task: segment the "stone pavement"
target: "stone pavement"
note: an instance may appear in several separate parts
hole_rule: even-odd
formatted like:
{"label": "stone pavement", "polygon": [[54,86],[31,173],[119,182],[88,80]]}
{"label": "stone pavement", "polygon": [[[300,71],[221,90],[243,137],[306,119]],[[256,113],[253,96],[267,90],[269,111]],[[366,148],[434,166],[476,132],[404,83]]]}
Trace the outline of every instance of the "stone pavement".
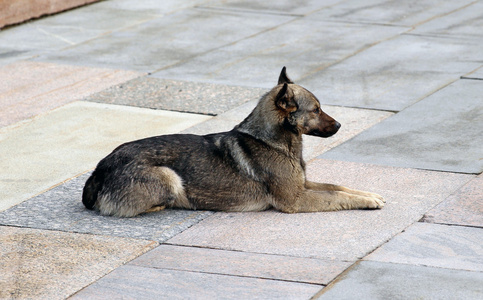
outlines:
{"label": "stone pavement", "polygon": [[[109,0],[0,30],[0,299],[30,298],[35,299],[173,299],[483,299],[483,2],[472,0],[455,1],[321,0],[283,1],[226,0],[149,1]],[[304,137],[308,177],[312,180],[335,183],[383,194],[388,204],[379,211],[349,211],[288,215],[272,210],[255,213],[230,213],[205,211],[167,210],[127,219],[104,217],[85,209],[80,201],[83,184],[98,161],[122,142],[149,136],[179,132],[202,134],[230,129],[248,114],[260,96],[273,86],[283,65],[293,80],[317,94],[325,111],[343,123],[340,133],[328,139]]]}

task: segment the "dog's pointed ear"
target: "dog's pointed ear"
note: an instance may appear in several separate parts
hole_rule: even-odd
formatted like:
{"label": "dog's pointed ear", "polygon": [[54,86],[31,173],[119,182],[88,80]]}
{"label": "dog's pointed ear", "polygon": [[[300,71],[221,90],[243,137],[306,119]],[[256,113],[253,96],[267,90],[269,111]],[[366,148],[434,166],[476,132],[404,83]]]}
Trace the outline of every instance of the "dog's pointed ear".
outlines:
{"label": "dog's pointed ear", "polygon": [[292,90],[288,87],[288,83],[284,83],[283,86],[276,96],[275,102],[277,106],[278,107],[286,112],[290,113],[295,111],[298,109],[298,105],[294,99],[294,95]]}
{"label": "dog's pointed ear", "polygon": [[286,67],[284,66],[282,70],[278,80],[278,84],[285,84],[283,83],[293,84],[293,83],[286,73]]}

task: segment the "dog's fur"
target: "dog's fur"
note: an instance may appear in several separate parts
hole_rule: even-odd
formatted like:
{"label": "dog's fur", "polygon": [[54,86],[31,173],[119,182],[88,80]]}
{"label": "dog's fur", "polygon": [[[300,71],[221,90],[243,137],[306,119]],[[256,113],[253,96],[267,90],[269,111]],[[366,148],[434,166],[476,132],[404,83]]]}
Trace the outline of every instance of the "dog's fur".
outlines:
{"label": "dog's fur", "polygon": [[346,209],[375,209],[384,207],[384,199],[376,194],[348,189],[337,185],[317,183],[306,180],[305,163],[302,158],[302,134],[324,137],[332,136],[339,130],[340,124],[321,110],[319,102],[314,95],[288,78],[284,67],[279,78],[278,85],[260,99],[258,104],[248,117],[231,131],[202,136],[181,134],[152,137],[123,144],[106,157],[100,161],[84,188],[82,201],[88,209],[97,209],[101,214],[127,217],[168,208],[177,208],[228,211],[261,211],[272,207],[286,213],[330,211]]}

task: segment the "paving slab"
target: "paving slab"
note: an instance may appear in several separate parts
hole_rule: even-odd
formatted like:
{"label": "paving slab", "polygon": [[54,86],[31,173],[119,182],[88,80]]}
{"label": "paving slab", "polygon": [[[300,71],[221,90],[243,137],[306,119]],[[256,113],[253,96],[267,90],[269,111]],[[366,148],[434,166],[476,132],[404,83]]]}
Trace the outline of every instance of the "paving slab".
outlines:
{"label": "paving slab", "polygon": [[378,44],[343,61],[304,78],[298,83],[311,87],[311,91],[318,95],[325,95],[322,99],[326,104],[377,109],[393,111],[400,111],[457,80],[463,75],[481,66],[478,56],[483,50],[483,44],[477,39],[466,39],[419,36],[405,34]]}
{"label": "paving slab", "polygon": [[401,2],[396,2],[389,0],[374,0],[364,1],[351,0],[347,1],[340,1],[334,5],[329,6],[311,15],[311,17],[319,19],[322,18],[358,22],[394,25],[415,26],[440,17],[474,3],[472,0],[467,0],[455,2],[451,2],[438,0],[434,1],[421,1],[413,0]]}
{"label": "paving slab", "polygon": [[239,0],[216,0],[206,2],[201,6],[206,7],[213,7],[230,10],[255,11],[262,13],[283,14],[294,14],[305,15],[324,8],[334,5],[341,0],[330,0],[326,1],[310,0],[303,0],[295,2],[288,0],[283,0],[274,2],[270,1],[265,1],[249,0],[245,1]]}
{"label": "paving slab", "polygon": [[448,224],[479,227],[483,227],[483,174],[480,174],[479,176],[472,180],[437,206],[425,214],[423,221],[430,223]]}
{"label": "paving slab", "polygon": [[[408,27],[384,26],[331,22],[315,19],[299,18],[272,29],[198,55],[190,59],[164,69],[152,75],[161,78],[208,82],[223,84],[271,88],[277,83],[278,76],[282,67],[286,66],[291,79],[298,83],[298,79],[316,72],[355,54],[379,42],[398,35],[408,30]],[[320,82],[316,81],[306,87],[313,90]],[[321,102],[325,101],[324,97],[320,97]]]}
{"label": "paving slab", "polygon": [[66,182],[52,189],[0,213],[0,224],[5,225],[63,231],[122,237],[128,237],[163,242],[202,220],[214,213],[206,211],[176,210],[166,210],[159,212],[141,215],[131,218],[122,218],[103,216],[96,212],[86,209],[82,203],[82,190],[87,179],[91,172],[89,172]]}
{"label": "paving slab", "polygon": [[113,270],[156,246],[157,242],[131,239],[125,239],[91,235],[65,233],[61,232],[0,226],[0,278],[2,285],[0,292],[0,299],[65,299],[79,290],[95,281]]}
{"label": "paving slab", "polygon": [[175,270],[228,275],[308,283],[327,285],[331,281],[339,274],[349,267],[353,263],[333,260],[325,260],[309,258],[301,258],[288,256],[270,255],[261,254],[190,247],[184,247],[168,245],[161,245],[155,249],[141,256],[129,264],[132,265],[161,269]]}
{"label": "paving slab", "polygon": [[483,294],[482,284],[483,280],[483,273],[419,266],[363,261],[344,274],[331,285],[323,289],[314,299],[365,299],[369,300],[400,299],[439,299],[443,300],[462,299],[481,299]]}
{"label": "paving slab", "polygon": [[20,61],[0,68],[0,127],[10,125],[22,120],[44,113],[52,109],[82,98],[112,86],[143,75],[142,73],[129,71],[72,66],[38,62]]}
{"label": "paving slab", "polygon": [[447,5],[452,5],[454,6],[461,5],[461,9],[457,9],[451,13],[433,19],[424,24],[420,25],[410,32],[412,34],[447,36],[453,36],[471,39],[476,39],[481,41],[483,37],[483,32],[477,29],[483,27],[483,3],[479,1],[465,1],[467,2],[449,3],[444,3]]}
{"label": "paving slab", "polygon": [[96,66],[120,68],[152,72],[189,59],[195,56],[273,28],[294,18],[293,17],[272,15],[261,18],[259,14],[200,9],[185,9],[172,14],[117,31],[73,47],[41,56],[38,60]]}
{"label": "paving slab", "polygon": [[470,175],[425,171],[337,161],[322,160],[318,159],[308,164],[307,172],[309,180],[339,184],[358,189],[379,193],[386,198],[388,204],[381,210],[359,210],[332,212],[289,214],[272,211],[249,213],[217,213],[169,240],[170,244],[260,253],[350,261],[354,261],[363,257],[421,218],[425,212],[440,202],[474,177]]}
{"label": "paving slab", "polygon": [[366,257],[365,260],[384,262],[436,267],[450,269],[454,269],[483,272],[483,247],[481,241],[483,241],[483,229],[479,228],[422,223],[419,222],[414,224]]}
{"label": "paving slab", "polygon": [[205,83],[197,83],[185,81],[166,80],[157,78],[147,77],[141,77],[112,87],[101,92],[92,95],[82,100],[103,103],[124,105],[176,111],[201,113],[202,114],[217,115],[234,108],[250,100],[257,100],[269,90],[265,89],[220,85]]}
{"label": "paving slab", "polygon": [[0,128],[0,153],[4,154],[0,164],[0,210],[6,209],[27,199],[68,179],[92,169],[98,161],[122,143],[136,139],[157,135],[178,132],[210,118],[207,116],[164,111],[76,101],[16,126]]}
{"label": "paving slab", "polygon": [[462,76],[462,79],[470,79],[479,80],[483,80],[483,66],[480,67],[472,72],[471,72],[467,74]]}
{"label": "paving slab", "polygon": [[348,142],[322,155],[323,158],[345,160],[394,166],[477,174],[483,172],[483,154],[481,128],[483,128],[483,103],[480,98],[483,93],[483,81],[477,80],[460,80],[443,89],[367,130]]}
{"label": "paving slab", "polygon": [[322,286],[300,283],[288,282],[251,278],[171,270],[156,269],[127,265],[117,269],[72,297],[72,299],[101,299],[112,298],[135,299],[288,299],[308,299],[320,290]]}

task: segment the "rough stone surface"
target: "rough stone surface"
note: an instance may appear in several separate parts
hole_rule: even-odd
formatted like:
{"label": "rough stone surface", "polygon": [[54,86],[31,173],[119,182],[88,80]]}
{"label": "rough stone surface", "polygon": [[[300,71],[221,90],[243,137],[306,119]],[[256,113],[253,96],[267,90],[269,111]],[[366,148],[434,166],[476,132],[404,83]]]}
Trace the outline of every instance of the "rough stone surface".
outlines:
{"label": "rough stone surface", "polygon": [[107,69],[91,68],[35,62],[22,61],[0,68],[0,127],[13,124],[17,122],[46,112],[57,107],[100,91],[109,87],[142,75],[142,73],[127,71]]}
{"label": "rough stone surface", "polygon": [[483,176],[481,173],[478,177],[472,180],[440,204],[425,214],[424,219],[423,217],[424,222],[432,223],[449,224],[479,227],[483,227]]}
{"label": "rough stone surface", "polygon": [[51,231],[0,226],[0,279],[2,287],[0,291],[0,299],[64,299],[113,270],[156,246],[157,242],[131,239],[125,239],[93,235],[75,234]]}
{"label": "rough stone surface", "polygon": [[308,299],[320,290],[322,286],[307,284],[251,278],[213,274],[147,268],[129,265],[119,268],[83,290],[76,294],[72,299],[97,299],[116,298],[139,299],[157,299],[161,298],[168,299],[257,299]]}
{"label": "rough stone surface", "polygon": [[483,136],[480,131],[483,126],[483,103],[480,98],[483,93],[483,81],[477,80],[460,80],[443,89],[369,129],[348,142],[322,155],[323,158],[345,160],[394,166],[477,174],[483,172]]}
{"label": "rough stone surface", "polygon": [[365,258],[365,260],[426,266],[482,272],[483,272],[483,247],[481,242],[483,239],[483,228],[478,228],[421,223],[416,223],[411,226]]}
{"label": "rough stone surface", "polygon": [[360,210],[298,214],[286,214],[274,211],[251,213],[217,213],[171,239],[167,242],[173,244],[261,253],[351,261],[363,257],[422,217],[425,212],[442,201],[473,177],[469,175],[434,172],[386,167],[345,162],[321,160],[314,160],[308,166],[307,171],[309,180],[339,184],[362,190],[366,190],[382,194],[388,202],[382,210]]}
{"label": "rough stone surface", "polygon": [[102,216],[96,212],[87,210],[81,202],[82,189],[90,173],[78,177],[22,203],[10,209],[0,213],[0,224],[62,231],[137,238],[162,242],[174,236],[212,214],[212,212],[183,210],[166,210],[159,212],[141,215],[131,218],[121,218]]}
{"label": "rough stone surface", "polygon": [[141,266],[154,268],[229,275],[279,280],[319,284],[327,284],[332,280],[340,273],[350,266],[353,262],[347,262],[332,260],[324,260],[309,258],[302,258],[287,256],[269,255],[232,251],[228,251],[190,247],[184,247],[168,245],[162,245],[135,260],[131,264]]}
{"label": "rough stone surface", "polygon": [[339,299],[343,300],[356,299],[370,300],[399,299],[480,299],[483,292],[481,285],[483,278],[483,273],[418,266],[363,261],[338,278],[333,284],[325,288],[314,299]]}

